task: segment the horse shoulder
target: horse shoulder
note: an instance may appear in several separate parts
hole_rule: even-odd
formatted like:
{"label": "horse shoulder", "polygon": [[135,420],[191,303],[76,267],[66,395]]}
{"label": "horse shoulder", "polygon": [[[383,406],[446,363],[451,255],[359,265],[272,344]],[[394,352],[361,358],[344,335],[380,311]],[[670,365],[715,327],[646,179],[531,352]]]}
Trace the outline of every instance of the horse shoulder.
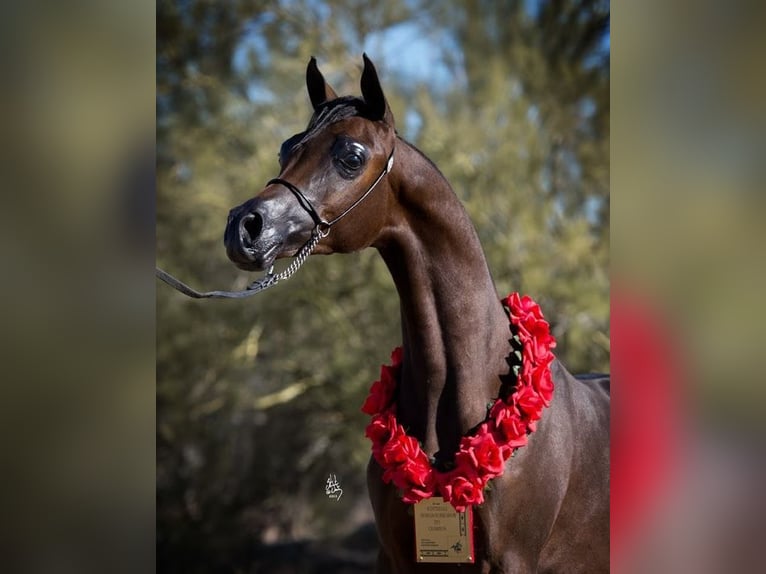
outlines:
{"label": "horse shoulder", "polygon": [[566,419],[561,428],[566,429],[559,438],[568,445],[565,449],[571,457],[568,469],[568,484],[553,528],[540,561],[540,572],[608,572],[609,566],[609,431],[610,415],[609,380],[607,376],[601,375],[574,377],[557,361],[551,366],[559,401],[557,409],[552,409],[558,418]]}

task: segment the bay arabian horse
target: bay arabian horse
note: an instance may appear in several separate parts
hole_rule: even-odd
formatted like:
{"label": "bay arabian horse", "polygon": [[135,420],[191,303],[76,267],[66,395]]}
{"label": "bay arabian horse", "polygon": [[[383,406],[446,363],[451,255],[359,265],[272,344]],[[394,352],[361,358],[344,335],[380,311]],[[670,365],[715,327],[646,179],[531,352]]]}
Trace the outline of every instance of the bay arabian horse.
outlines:
{"label": "bay arabian horse", "polygon": [[[311,58],[306,75],[308,92],[314,113],[306,130],[283,142],[279,156],[281,173],[256,196],[230,211],[224,240],[229,258],[242,270],[267,270],[276,259],[299,255],[309,242],[317,254],[350,253],[372,246],[379,251],[391,274],[400,298],[403,351],[396,406],[398,419],[434,461],[447,460],[457,451],[461,437],[485,419],[488,406],[509,374],[509,320],[497,292],[474,227],[447,180],[424,154],[396,134],[394,120],[373,65],[365,54],[360,97],[337,97]],[[411,507],[403,502],[394,485],[383,482],[381,466],[372,458],[368,467],[368,486],[380,542],[377,571],[381,573],[434,572],[530,573],[534,572],[589,573],[609,572],[609,379],[575,378],[556,360],[550,365],[556,393],[526,445],[506,462],[503,474],[491,481],[484,503],[474,508],[475,556],[474,564],[416,564],[414,557],[414,529]]]}

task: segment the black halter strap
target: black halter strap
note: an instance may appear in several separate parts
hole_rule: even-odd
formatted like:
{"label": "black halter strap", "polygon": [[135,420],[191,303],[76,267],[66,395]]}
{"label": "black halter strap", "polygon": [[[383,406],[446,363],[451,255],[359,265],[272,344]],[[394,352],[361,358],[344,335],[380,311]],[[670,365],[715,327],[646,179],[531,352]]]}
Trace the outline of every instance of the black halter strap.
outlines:
{"label": "black halter strap", "polygon": [[267,182],[267,185],[278,184],[282,185],[292,192],[303,209],[308,212],[316,226],[329,226],[321,217],[310,201],[305,196],[298,187],[285,179],[277,178],[273,178]]}
{"label": "black halter strap", "polygon": [[339,215],[334,218],[329,222],[323,219],[313,205],[299,188],[287,180],[280,178],[274,178],[268,181],[267,185],[276,184],[282,185],[292,192],[301,206],[311,217],[316,226],[326,233],[334,225],[360,204],[364,199],[368,197],[386,174],[390,172],[393,166],[395,147],[389,155],[385,166],[376,179],[364,193]]}
{"label": "black halter strap", "polygon": [[275,274],[272,266],[264,277],[255,281],[242,291],[218,291],[200,292],[190,287],[160,268],[156,268],[156,277],[190,298],[242,298],[251,296],[275,285],[281,280],[285,280],[295,273],[302,265],[322,238],[329,234],[330,228],[361,203],[375,188],[386,174],[390,172],[393,166],[395,147],[391,152],[383,169],[369,188],[342,213],[328,222],[321,217],[318,212],[297,186],[286,180],[279,178],[271,179],[268,184],[278,184],[282,185],[292,192],[303,209],[309,213],[315,225],[310,238],[297,254],[289,267],[280,273]]}

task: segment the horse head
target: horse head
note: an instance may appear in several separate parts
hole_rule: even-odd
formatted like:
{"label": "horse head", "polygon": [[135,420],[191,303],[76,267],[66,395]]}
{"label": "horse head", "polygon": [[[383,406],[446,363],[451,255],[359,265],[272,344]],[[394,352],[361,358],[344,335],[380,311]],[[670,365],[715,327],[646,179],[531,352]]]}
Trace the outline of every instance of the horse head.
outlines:
{"label": "horse head", "polygon": [[306,129],[283,142],[279,152],[280,173],[257,195],[230,211],[224,237],[228,257],[239,267],[246,270],[265,270],[277,259],[296,255],[318,232],[322,238],[315,253],[353,252],[371,245],[385,224],[390,186],[385,176],[391,169],[396,138],[394,120],[372,62],[364,55],[364,67],[361,79],[362,97],[338,97],[319,70],[313,57],[308,64],[306,78],[313,114]]}

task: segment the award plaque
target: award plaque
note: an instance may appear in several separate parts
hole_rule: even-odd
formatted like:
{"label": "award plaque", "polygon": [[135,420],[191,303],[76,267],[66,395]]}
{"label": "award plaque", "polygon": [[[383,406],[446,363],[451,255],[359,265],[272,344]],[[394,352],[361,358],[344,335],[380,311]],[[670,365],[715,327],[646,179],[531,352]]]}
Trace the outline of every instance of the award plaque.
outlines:
{"label": "award plaque", "polygon": [[444,502],[441,496],[423,500],[414,505],[414,514],[416,550],[416,562],[421,563],[474,563],[474,554],[472,524],[472,510],[470,506],[463,512],[458,512],[448,503]]}

